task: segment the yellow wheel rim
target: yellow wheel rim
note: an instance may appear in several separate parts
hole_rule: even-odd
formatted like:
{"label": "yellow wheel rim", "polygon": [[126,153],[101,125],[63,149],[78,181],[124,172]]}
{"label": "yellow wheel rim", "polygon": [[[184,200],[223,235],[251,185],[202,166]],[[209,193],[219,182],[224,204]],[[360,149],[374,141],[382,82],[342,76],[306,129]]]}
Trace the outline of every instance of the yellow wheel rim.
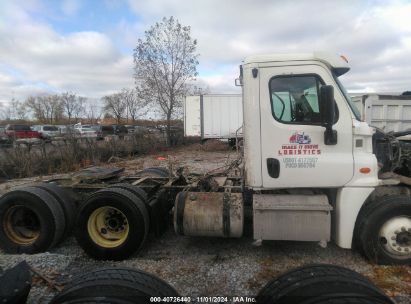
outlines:
{"label": "yellow wheel rim", "polygon": [[105,207],[101,207],[93,211],[88,220],[87,227],[89,235],[93,242],[101,247],[108,248],[114,248],[119,246],[124,243],[128,236],[129,232],[129,226],[127,218],[121,211],[116,208],[107,206]]}
{"label": "yellow wheel rim", "polygon": [[38,238],[40,234],[40,222],[38,217],[34,211],[22,205],[17,205],[8,209],[5,214],[5,219],[3,223],[3,228],[6,235],[11,241],[17,244],[22,245],[29,245],[35,242]]}

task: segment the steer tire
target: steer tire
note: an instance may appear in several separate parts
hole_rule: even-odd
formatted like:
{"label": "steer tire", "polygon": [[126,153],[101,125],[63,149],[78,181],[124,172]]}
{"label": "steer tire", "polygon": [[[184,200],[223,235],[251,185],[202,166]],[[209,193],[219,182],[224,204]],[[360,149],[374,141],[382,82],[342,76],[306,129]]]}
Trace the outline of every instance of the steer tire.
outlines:
{"label": "steer tire", "polygon": [[[51,248],[61,240],[65,229],[65,221],[64,212],[57,200],[45,190],[34,187],[25,187],[7,193],[0,198],[0,246],[5,252],[12,253],[27,253],[29,254],[43,252]],[[25,223],[26,227],[22,228],[22,223]]]}
{"label": "steer tire", "polygon": [[145,241],[149,230],[149,217],[147,209],[145,205],[140,198],[128,190],[117,188],[107,188],[93,193],[81,207],[78,213],[77,222],[75,230],[75,236],[79,244],[88,255],[96,259],[118,260],[122,260],[127,258],[141,248]]}
{"label": "steer tire", "polygon": [[[374,263],[382,265],[392,265],[411,264],[411,198],[404,195],[394,195],[381,197],[365,206],[365,209],[361,211],[361,217],[356,228],[354,243],[359,247],[361,253],[368,259]],[[383,230],[384,225],[400,217],[404,218],[407,226],[405,228],[401,223],[395,230],[399,232],[399,235],[409,240],[404,242],[405,246],[399,245],[398,240],[384,237],[380,235]],[[402,252],[391,251],[387,248],[393,243],[397,244],[397,248],[401,247]]]}
{"label": "steer tire", "polygon": [[310,265],[294,269],[269,282],[266,286],[262,288],[258,294],[256,299],[258,304],[273,304],[299,304],[318,303],[313,299],[336,298],[350,297],[355,298],[377,299],[382,303],[393,303],[387,296],[367,279],[361,275],[351,270],[338,266],[317,264],[319,265]]}
{"label": "steer tire", "polygon": [[138,176],[159,177],[168,177],[170,176],[170,172],[167,168],[161,167],[150,167],[142,170],[137,173]]}
{"label": "steer tire", "polygon": [[146,204],[147,200],[147,194],[144,190],[137,186],[131,184],[125,183],[117,183],[119,184],[115,184],[109,187],[110,189],[113,188],[118,188],[130,191],[138,197]]}
{"label": "steer tire", "polygon": [[178,297],[179,295],[176,290],[167,283],[155,276],[140,270],[122,267],[107,267],[94,270],[80,275],[76,277],[65,287],[63,291],[52,300],[50,304],[78,303],[150,303],[150,297]]}
{"label": "steer tire", "polygon": [[46,191],[50,194],[58,201],[64,212],[66,225],[65,230],[63,234],[62,240],[69,236],[75,224],[76,214],[76,206],[75,202],[67,191],[55,184],[51,183],[40,183],[32,186],[42,189]]}

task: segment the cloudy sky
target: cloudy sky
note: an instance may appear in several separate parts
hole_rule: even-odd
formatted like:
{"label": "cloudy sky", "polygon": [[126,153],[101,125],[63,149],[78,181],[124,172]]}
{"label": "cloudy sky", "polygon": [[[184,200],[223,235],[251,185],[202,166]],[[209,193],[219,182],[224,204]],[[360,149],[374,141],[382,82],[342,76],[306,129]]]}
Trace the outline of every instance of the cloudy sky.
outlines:
{"label": "cloudy sky", "polygon": [[73,91],[84,96],[97,98],[123,88],[133,86],[133,69],[132,52],[138,38],[143,37],[144,31],[164,16],[175,16],[182,24],[191,26],[193,38],[197,38],[200,58],[198,83],[209,88],[212,93],[238,92],[233,80],[238,76],[238,66],[246,55],[264,53],[326,51],[343,54],[349,59],[352,69],[342,80],[350,91],[365,92],[400,92],[411,89],[411,1],[331,1],[219,0],[93,0],[89,1],[73,0],[58,1],[50,0],[0,0],[0,102],[9,100],[13,97],[22,100],[31,94],[43,94],[49,92]]}

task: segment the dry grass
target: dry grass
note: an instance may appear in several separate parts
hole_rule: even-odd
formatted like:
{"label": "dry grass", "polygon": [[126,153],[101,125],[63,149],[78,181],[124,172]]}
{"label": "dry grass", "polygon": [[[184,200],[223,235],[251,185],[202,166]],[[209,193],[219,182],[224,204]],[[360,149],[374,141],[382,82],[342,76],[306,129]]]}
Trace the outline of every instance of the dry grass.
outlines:
{"label": "dry grass", "polygon": [[374,266],[371,273],[366,276],[375,284],[382,289],[383,289],[386,294],[390,296],[395,296],[403,294],[411,294],[411,266]]}
{"label": "dry grass", "polygon": [[195,148],[199,151],[206,151],[210,152],[219,151],[228,151],[231,149],[230,148],[227,142],[223,142],[219,140],[215,140],[211,139],[212,140],[208,140],[202,144],[198,143]]}
{"label": "dry grass", "polygon": [[67,138],[66,140],[29,146],[25,145],[19,145],[0,150],[0,177],[7,178],[20,178],[57,173],[64,173],[77,170],[93,165],[100,165],[112,160],[129,159],[138,154],[143,154],[157,152],[165,148],[165,143],[161,138],[139,135],[127,137],[123,140],[115,139],[107,141],[97,141],[93,139],[89,139]]}

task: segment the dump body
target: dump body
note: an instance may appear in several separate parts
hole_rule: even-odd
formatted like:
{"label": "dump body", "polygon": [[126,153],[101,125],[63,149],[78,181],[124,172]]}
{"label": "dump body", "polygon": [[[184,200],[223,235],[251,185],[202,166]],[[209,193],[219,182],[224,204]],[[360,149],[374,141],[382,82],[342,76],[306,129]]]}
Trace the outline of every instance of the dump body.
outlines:
{"label": "dump body", "polygon": [[405,131],[411,129],[411,96],[395,95],[366,94],[368,95],[353,96],[351,99],[356,105],[361,114],[361,118],[370,125],[381,129],[385,132],[394,132]]}
{"label": "dump body", "polygon": [[212,94],[208,95],[195,95],[186,97],[184,103],[184,136],[199,136],[203,139],[228,139],[242,136],[241,131],[236,132],[242,125],[243,119],[242,98],[242,94]]}

